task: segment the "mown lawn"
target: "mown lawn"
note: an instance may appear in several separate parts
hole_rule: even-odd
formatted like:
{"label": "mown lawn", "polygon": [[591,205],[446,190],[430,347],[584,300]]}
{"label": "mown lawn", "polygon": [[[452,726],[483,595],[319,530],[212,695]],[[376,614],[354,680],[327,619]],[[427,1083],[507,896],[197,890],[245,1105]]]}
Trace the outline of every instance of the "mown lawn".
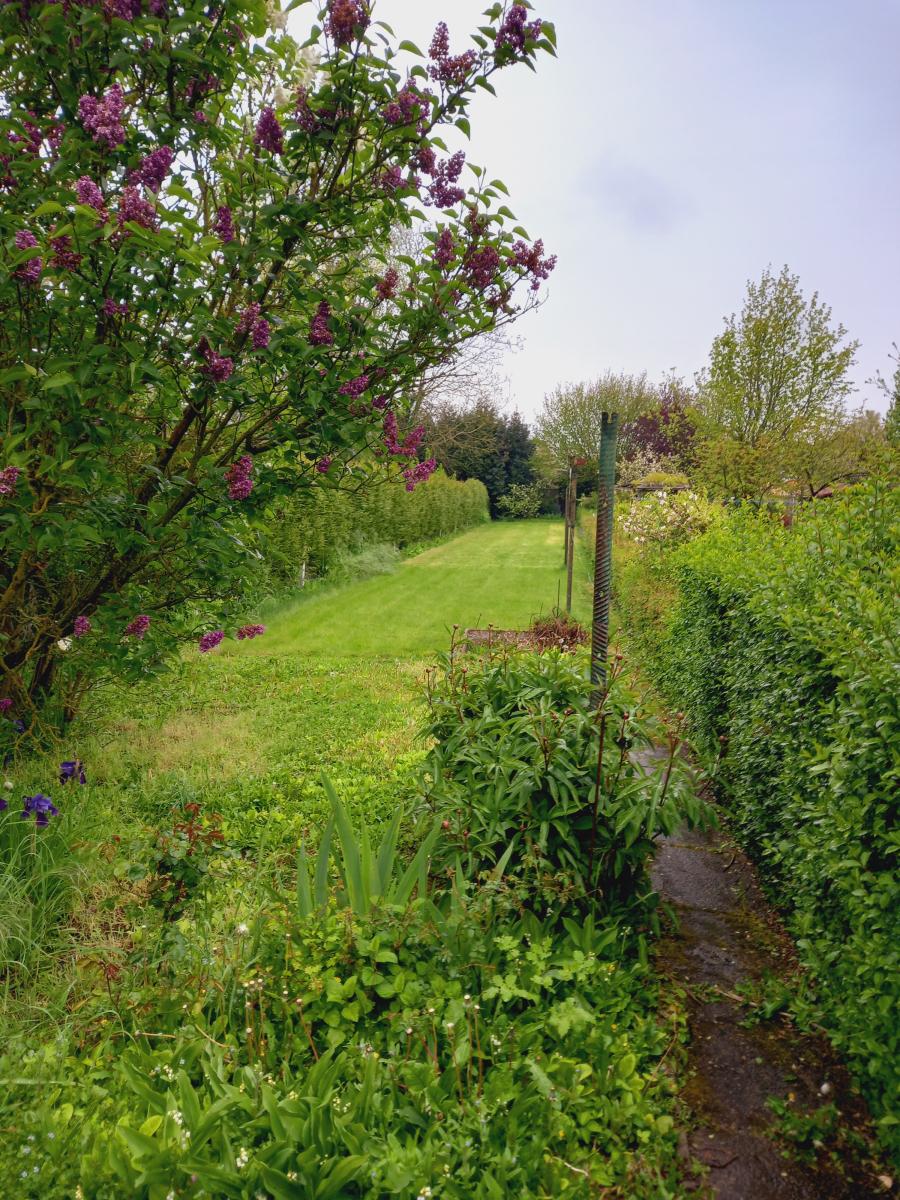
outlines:
{"label": "mown lawn", "polygon": [[[551,519],[486,524],[402,562],[396,572],[336,589],[315,590],[280,611],[270,623],[265,639],[228,650],[228,654],[268,655],[275,653],[419,658],[428,657],[448,646],[451,626],[521,628],[565,600],[565,575],[562,565],[563,523]],[[574,615],[580,620],[589,620],[589,601],[585,587],[586,558],[579,544],[573,600]]]}

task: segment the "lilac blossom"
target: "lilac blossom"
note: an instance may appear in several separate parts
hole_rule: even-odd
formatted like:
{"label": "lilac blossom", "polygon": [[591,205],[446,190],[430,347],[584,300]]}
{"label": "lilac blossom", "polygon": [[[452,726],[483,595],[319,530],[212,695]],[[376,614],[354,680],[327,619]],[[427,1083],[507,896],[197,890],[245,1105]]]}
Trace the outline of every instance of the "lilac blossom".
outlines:
{"label": "lilac blossom", "polygon": [[363,0],[329,0],[327,17],[325,23],[325,31],[335,42],[338,46],[349,46],[364,33],[370,21],[367,3]]}
{"label": "lilac blossom", "polygon": [[76,182],[75,189],[76,197],[79,203],[93,208],[105,221],[109,218],[101,190],[95,182],[85,175],[79,178]]}
{"label": "lilac blossom", "polygon": [[392,267],[387,270],[383,277],[376,282],[376,290],[380,300],[386,300],[394,298],[399,281],[399,275],[396,269]]}
{"label": "lilac blossom", "polygon": [[92,630],[91,621],[86,616],[80,615],[75,618],[73,625],[73,636],[79,638],[88,634]]}
{"label": "lilac blossom", "polygon": [[464,270],[469,283],[478,290],[484,290],[492,284],[495,278],[501,262],[499,253],[494,245],[487,245],[478,250],[470,250],[466,255],[464,262]]}
{"label": "lilac blossom", "polygon": [[111,298],[106,298],[103,303],[102,310],[105,315],[111,318],[127,315],[128,311],[128,304],[124,301],[117,302]]}
{"label": "lilac blossom", "polygon": [[516,263],[527,271],[531,277],[531,290],[535,291],[539,290],[541,282],[546,280],[557,264],[557,259],[556,255],[544,258],[544,244],[540,238],[530,248],[525,241],[520,239],[514,243],[512,248]]}
{"label": "lilac blossom", "polygon": [[445,209],[451,207],[465,198],[465,190],[455,186],[461,174],[465,161],[464,152],[458,151],[447,160],[437,165],[432,173],[433,180],[428,190],[429,199],[439,208]]}
{"label": "lilac blossom", "polygon": [[309,340],[310,345],[332,345],[334,341],[334,335],[331,331],[328,324],[331,313],[331,308],[327,301],[323,300],[319,304],[310,325]]}
{"label": "lilac blossom", "polygon": [[117,218],[120,229],[124,224],[131,222],[135,223],[146,229],[155,229],[157,225],[157,217],[154,205],[143,197],[139,188],[128,184],[123,190],[119,203],[119,209]]}
{"label": "lilac blossom", "polygon": [[225,382],[232,375],[234,368],[234,363],[232,358],[218,354],[208,344],[203,347],[202,351],[206,364],[201,368],[201,372],[217,383]]}
{"label": "lilac blossom", "polygon": [[256,126],[254,141],[256,145],[276,155],[284,154],[283,130],[271,107],[264,107]]}
{"label": "lilac blossom", "polygon": [[527,40],[536,40],[541,37],[542,21],[538,19],[526,24],[528,12],[524,5],[516,4],[509,11],[499,29],[495,39],[495,45],[498,52],[508,48],[514,54],[521,54],[525,52]]}
{"label": "lilac blossom", "polygon": [[404,182],[402,170],[400,166],[393,166],[384,171],[381,176],[379,182],[382,189],[389,192],[395,191],[402,187]]}
{"label": "lilac blossom", "polygon": [[13,699],[6,697],[1,699],[0,700],[0,713],[7,713],[13,706]]}
{"label": "lilac blossom", "polygon": [[236,237],[231,210],[228,206],[219,206],[217,210],[217,214],[213,224],[213,231],[223,244],[227,244],[233,242]]}
{"label": "lilac blossom", "polygon": [[20,468],[15,466],[10,465],[0,470],[0,496],[8,495],[15,496],[18,477],[22,473]]}
{"label": "lilac blossom", "polygon": [[380,394],[372,400],[372,407],[377,410],[384,410],[389,402],[389,398],[387,394]]}
{"label": "lilac blossom", "polygon": [[428,99],[412,85],[408,83],[397,95],[395,99],[384,108],[383,113],[385,120],[392,125],[405,125],[420,121],[426,116],[429,110]]}
{"label": "lilac blossom", "polygon": [[78,106],[78,116],[87,132],[91,134],[94,141],[112,150],[125,141],[125,130],[122,121],[124,109],[124,93],[120,84],[115,83],[104,95],[100,101],[89,95],[85,95],[80,98]]}
{"label": "lilac blossom", "polygon": [[[38,284],[43,268],[43,261],[41,257],[36,256],[29,259],[15,270],[15,276],[30,285]],[[38,243],[34,234],[27,230],[19,230],[15,236],[15,247],[20,250],[27,250],[36,247]]]}
{"label": "lilac blossom", "polygon": [[449,228],[443,228],[437,239],[433,256],[436,263],[444,270],[449,266],[455,256],[456,250],[454,236]]}
{"label": "lilac blossom", "polygon": [[327,472],[330,468],[333,460],[330,456],[326,456],[317,461],[315,468],[318,473],[323,474]]}
{"label": "lilac blossom", "polygon": [[236,336],[249,335],[254,349],[263,349],[268,346],[270,338],[270,329],[269,322],[260,316],[260,303],[254,302],[245,309],[240,318],[235,329]]}
{"label": "lilac blossom", "polygon": [[369,386],[370,379],[368,374],[363,373],[357,376],[340,386],[337,393],[343,396],[348,396],[352,398],[358,398]]}
{"label": "lilac blossom", "polygon": [[150,625],[150,617],[144,613],[134,617],[124,630],[124,636],[133,637],[139,640],[143,639]]}
{"label": "lilac blossom", "polygon": [[261,624],[249,624],[241,627],[237,630],[236,635],[237,640],[251,640],[256,637],[261,636],[265,633],[266,627]]}
{"label": "lilac blossom", "polygon": [[198,643],[200,653],[206,653],[214,649],[223,641],[225,634],[223,630],[214,630],[203,634]]}
{"label": "lilac blossom", "polygon": [[436,460],[432,458],[407,469],[403,471],[403,477],[406,482],[406,492],[412,492],[417,484],[426,482],[434,472],[437,466]]}
{"label": "lilac blossom", "polygon": [[142,184],[154,192],[158,192],[161,188],[167,174],[175,157],[172,149],[167,146],[160,146],[144,157],[138,167],[130,173],[129,180],[134,184]]}
{"label": "lilac blossom", "polygon": [[310,107],[308,89],[301,85],[297,92],[294,114],[299,126],[308,134],[315,133],[319,127],[319,119]]}
{"label": "lilac blossom", "polygon": [[383,424],[383,437],[384,445],[393,456],[412,457],[416,452],[424,436],[425,431],[424,426],[416,426],[401,443],[399,439],[398,427],[396,415],[389,410],[384,413]]}
{"label": "lilac blossom", "polygon": [[225,479],[228,484],[228,495],[231,500],[244,500],[249,496],[253,488],[253,482],[251,476],[253,468],[253,459],[248,455],[244,455],[229,467],[224,474]]}
{"label": "lilac blossom", "polygon": [[75,270],[79,267],[83,256],[71,249],[72,243],[72,238],[66,234],[49,238],[53,253],[50,260],[50,266],[63,270]]}

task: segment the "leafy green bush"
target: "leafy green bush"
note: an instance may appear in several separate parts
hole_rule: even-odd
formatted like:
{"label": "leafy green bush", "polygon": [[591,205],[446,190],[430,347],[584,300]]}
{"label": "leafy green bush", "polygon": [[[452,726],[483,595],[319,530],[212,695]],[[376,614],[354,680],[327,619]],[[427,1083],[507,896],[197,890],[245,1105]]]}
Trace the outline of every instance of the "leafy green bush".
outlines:
{"label": "leafy green bush", "polygon": [[900,792],[900,718],[897,683],[898,632],[896,597],[900,580],[900,491],[883,481],[873,480],[835,499],[807,506],[791,531],[769,517],[739,513],[675,555],[680,598],[672,614],[660,625],[659,676],[666,689],[690,715],[695,740],[709,756],[723,752],[719,782],[741,837],[756,855],[777,897],[788,908],[801,957],[818,981],[823,1021],[855,1070],[880,1120],[886,1141],[896,1142],[897,1118],[890,1112],[896,1092],[900,1054],[896,1016],[900,999],[900,880],[897,873],[896,801]]}
{"label": "leafy green bush", "polygon": [[689,483],[688,477],[682,473],[658,470],[649,472],[637,480],[635,486],[641,488],[655,487],[664,488],[678,487]]}
{"label": "leafy green bush", "polygon": [[[538,910],[591,897],[607,912],[621,911],[647,898],[644,869],[657,835],[672,832],[684,820],[697,822],[703,808],[678,760],[678,738],[640,715],[637,700],[622,685],[620,657],[614,663],[599,707],[590,706],[584,659],[549,651],[543,655],[503,654],[478,661],[450,654],[430,677],[428,733],[437,743],[427,763],[433,777],[427,801],[444,823],[443,852],[449,862],[459,859],[468,878],[500,862]],[[647,753],[655,743],[668,741],[668,754],[656,772],[649,772]]]}
{"label": "leafy green bush", "polygon": [[540,515],[544,503],[545,487],[540,481],[528,484],[512,483],[506,493],[498,499],[498,509],[501,516],[516,519],[523,519],[534,518]]}

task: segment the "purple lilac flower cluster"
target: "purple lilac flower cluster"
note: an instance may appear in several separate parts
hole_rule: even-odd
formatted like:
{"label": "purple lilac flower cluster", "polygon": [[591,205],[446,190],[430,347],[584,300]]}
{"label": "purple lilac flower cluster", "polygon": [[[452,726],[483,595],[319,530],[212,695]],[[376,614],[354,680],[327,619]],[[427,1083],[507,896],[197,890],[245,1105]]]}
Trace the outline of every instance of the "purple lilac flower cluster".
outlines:
{"label": "purple lilac flower cluster", "polygon": [[328,324],[331,313],[331,308],[327,301],[323,300],[319,304],[310,325],[309,340],[310,345],[324,345],[331,346],[334,342],[334,335],[331,331]]}
{"label": "purple lilac flower cluster", "polygon": [[256,126],[254,137],[254,141],[256,145],[276,155],[284,154],[283,130],[272,107],[265,107],[262,111]]}
{"label": "purple lilac flower cluster", "polygon": [[349,46],[364,33],[370,22],[368,4],[363,0],[329,0],[327,17],[325,23],[325,31],[335,42],[338,46]]}
{"label": "purple lilac flower cluster", "polygon": [[[24,805],[21,815],[22,819],[28,819],[34,814],[36,826],[42,828],[48,825],[50,816],[59,815],[59,811],[48,796],[39,793],[33,796],[26,796],[23,801]],[[2,807],[6,807],[5,799]]]}
{"label": "purple lilac flower cluster", "polygon": [[79,253],[72,250],[72,238],[66,234],[49,238],[53,253],[50,260],[50,266],[63,270],[76,270],[80,265],[83,256]]}
{"label": "purple lilac flower cluster", "polygon": [[76,197],[79,203],[93,208],[105,222],[108,218],[108,214],[102,193],[97,184],[86,175],[79,178],[76,182],[75,189]]}
{"label": "purple lilac flower cluster", "polygon": [[88,634],[92,628],[90,620],[85,616],[81,615],[76,617],[73,623],[73,636],[79,638]]}
{"label": "purple lilac flower cluster", "polygon": [[444,209],[449,208],[465,198],[465,190],[456,186],[465,162],[464,152],[458,151],[445,161],[436,165],[432,174],[433,178],[428,190],[429,200],[439,208]]}
{"label": "purple lilac flower cluster", "polygon": [[388,410],[384,415],[383,422],[383,437],[384,445],[392,455],[402,457],[412,457],[418,449],[424,436],[425,431],[424,426],[417,426],[409,433],[402,443],[399,440],[399,434],[396,416],[392,411]]}
{"label": "purple lilac flower cluster", "polygon": [[129,305],[124,301],[116,301],[111,298],[106,298],[103,303],[102,310],[105,315],[111,318],[127,315]]}
{"label": "purple lilac flower cluster", "polygon": [[541,282],[546,280],[557,264],[557,256],[544,257],[544,245],[542,240],[538,239],[531,248],[524,240],[517,240],[513,246],[513,251],[517,264],[525,269],[531,276],[531,291],[539,290]]}
{"label": "purple lilac flower cluster", "polygon": [[237,630],[236,635],[237,640],[251,640],[264,634],[266,630],[265,626],[261,624],[249,624],[241,627]]}
{"label": "purple lilac flower cluster", "polygon": [[478,290],[484,290],[494,282],[501,261],[499,253],[494,245],[487,245],[478,250],[471,249],[466,255],[464,262],[465,273],[469,284]]}
{"label": "purple lilac flower cluster", "polygon": [[364,373],[357,376],[340,386],[338,390],[339,395],[357,398],[368,389],[370,381],[369,375]]}
{"label": "purple lilac flower cluster", "polygon": [[327,473],[331,466],[333,461],[332,457],[328,456],[325,456],[316,462],[315,469],[318,473],[323,474]]}
{"label": "purple lilac flower cluster", "polygon": [[[27,284],[34,285],[38,283],[43,269],[43,261],[41,257],[36,256],[29,259],[14,271],[15,276]],[[38,242],[34,234],[27,230],[19,230],[15,236],[15,245],[18,250],[27,250],[37,247]]]}
{"label": "purple lilac flower cluster", "polygon": [[18,478],[21,473],[21,469],[15,466],[10,465],[0,470],[0,496],[15,496]]}
{"label": "purple lilac flower cluster", "polygon": [[234,368],[234,363],[232,358],[220,354],[214,351],[204,337],[200,344],[199,349],[205,361],[204,365],[200,368],[201,372],[214,382],[219,383],[225,382],[232,375]]}
{"label": "purple lilac flower cluster", "polygon": [[104,0],[104,10],[109,17],[117,17],[123,20],[130,21],[137,20],[141,15],[142,0]]}
{"label": "purple lilac flower cluster", "polygon": [[139,640],[143,639],[150,625],[150,617],[144,613],[134,617],[124,630],[124,636],[133,637]]}
{"label": "purple lilac flower cluster", "polygon": [[144,157],[137,168],[130,173],[130,181],[134,184],[142,184],[154,192],[158,192],[161,188],[167,174],[175,157],[172,148],[165,146],[160,146]]}
{"label": "purple lilac flower cluster", "polygon": [[198,643],[200,653],[206,653],[214,649],[224,640],[225,634],[223,630],[214,630],[203,634]]}
{"label": "purple lilac flower cluster", "polygon": [[435,81],[446,84],[457,85],[464,83],[477,61],[477,55],[473,49],[456,56],[450,56],[449,30],[445,22],[440,22],[437,26],[429,48],[429,54],[432,64],[429,68],[429,75]]}
{"label": "purple lilac flower cluster", "polygon": [[406,482],[406,492],[413,492],[417,484],[426,482],[434,472],[437,466],[436,460],[431,458],[413,467],[408,468],[403,471],[403,477]]}
{"label": "purple lilac flower cluster", "polygon": [[228,484],[228,495],[231,500],[244,500],[249,496],[253,488],[253,482],[251,476],[253,468],[253,459],[248,455],[244,455],[227,469],[224,475],[225,479]]}
{"label": "purple lilac flower cluster", "polygon": [[515,4],[508,12],[495,38],[495,44],[497,51],[508,48],[515,54],[521,54],[525,52],[527,40],[535,41],[541,36],[542,22],[539,18],[527,24],[528,10],[522,4]]}
{"label": "purple lilac flower cluster", "polygon": [[383,116],[390,125],[407,125],[423,120],[430,111],[430,107],[427,95],[420,93],[412,84],[407,83],[397,95],[394,101],[390,102],[383,110]]}
{"label": "purple lilac flower cluster", "polygon": [[301,85],[298,89],[295,103],[294,114],[298,124],[307,134],[313,134],[319,129],[319,119],[310,106],[308,89]]}
{"label": "purple lilac flower cluster", "polygon": [[268,347],[270,339],[270,326],[268,321],[260,316],[260,303],[254,302],[245,309],[236,325],[235,332],[238,336],[245,334],[249,335],[254,349],[264,349]]}
{"label": "purple lilac flower cluster", "polygon": [[154,205],[143,197],[139,187],[128,184],[123,190],[119,203],[117,219],[120,230],[127,222],[132,222],[146,229],[155,229],[157,225],[157,217]]}
{"label": "purple lilac flower cluster", "polygon": [[13,700],[8,697],[0,699],[0,713],[7,713],[13,706]]}
{"label": "purple lilac flower cluster", "polygon": [[404,186],[404,182],[403,172],[400,166],[396,165],[385,170],[382,174],[379,181],[381,188],[387,192],[394,192]]}
{"label": "purple lilac flower cluster", "polygon": [[223,244],[231,243],[236,237],[231,210],[228,206],[219,206],[217,210],[217,214],[213,224],[213,231]]}
{"label": "purple lilac flower cluster", "polygon": [[69,781],[76,781],[82,785],[86,785],[87,781],[84,766],[80,759],[63,761],[60,765],[59,782],[63,785]]}
{"label": "purple lilac flower cluster", "polygon": [[124,91],[119,83],[111,86],[99,101],[90,95],[85,95],[80,98],[78,106],[78,116],[87,132],[91,134],[93,140],[111,150],[125,142],[125,130],[122,121],[124,109]]}
{"label": "purple lilac flower cluster", "polygon": [[434,260],[442,270],[446,270],[455,257],[456,250],[455,241],[452,232],[449,228],[443,228],[438,236],[433,254]]}
{"label": "purple lilac flower cluster", "polygon": [[396,269],[392,267],[387,270],[385,274],[376,284],[376,290],[380,300],[388,300],[394,298],[399,281],[399,275]]}

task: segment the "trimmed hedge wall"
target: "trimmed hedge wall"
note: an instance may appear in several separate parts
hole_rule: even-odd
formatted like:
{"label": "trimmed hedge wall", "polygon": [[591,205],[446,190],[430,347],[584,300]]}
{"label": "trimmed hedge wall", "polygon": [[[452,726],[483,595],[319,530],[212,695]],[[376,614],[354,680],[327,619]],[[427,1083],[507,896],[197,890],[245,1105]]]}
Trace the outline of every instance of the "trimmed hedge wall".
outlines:
{"label": "trimmed hedge wall", "polygon": [[292,497],[277,520],[266,530],[266,557],[270,568],[279,579],[294,581],[305,561],[309,575],[322,574],[346,550],[380,542],[403,547],[457,533],[489,519],[487,490],[479,480],[456,481],[440,471],[410,493],[397,479],[373,486],[363,494],[321,488]]}
{"label": "trimmed hedge wall", "polygon": [[871,481],[834,500],[811,504],[791,531],[765,517],[740,514],[668,558],[678,587],[675,605],[656,628],[650,664],[665,691],[689,713],[697,745],[712,755],[722,746],[721,790],[742,840],[757,857],[776,896],[789,913],[800,954],[817,981],[818,1001],[835,1044],[846,1055],[871,1103],[887,1143],[898,1149],[900,1124],[894,1114],[900,1057],[900,877],[897,873],[900,742],[898,591],[900,587],[900,492],[883,481]]}

